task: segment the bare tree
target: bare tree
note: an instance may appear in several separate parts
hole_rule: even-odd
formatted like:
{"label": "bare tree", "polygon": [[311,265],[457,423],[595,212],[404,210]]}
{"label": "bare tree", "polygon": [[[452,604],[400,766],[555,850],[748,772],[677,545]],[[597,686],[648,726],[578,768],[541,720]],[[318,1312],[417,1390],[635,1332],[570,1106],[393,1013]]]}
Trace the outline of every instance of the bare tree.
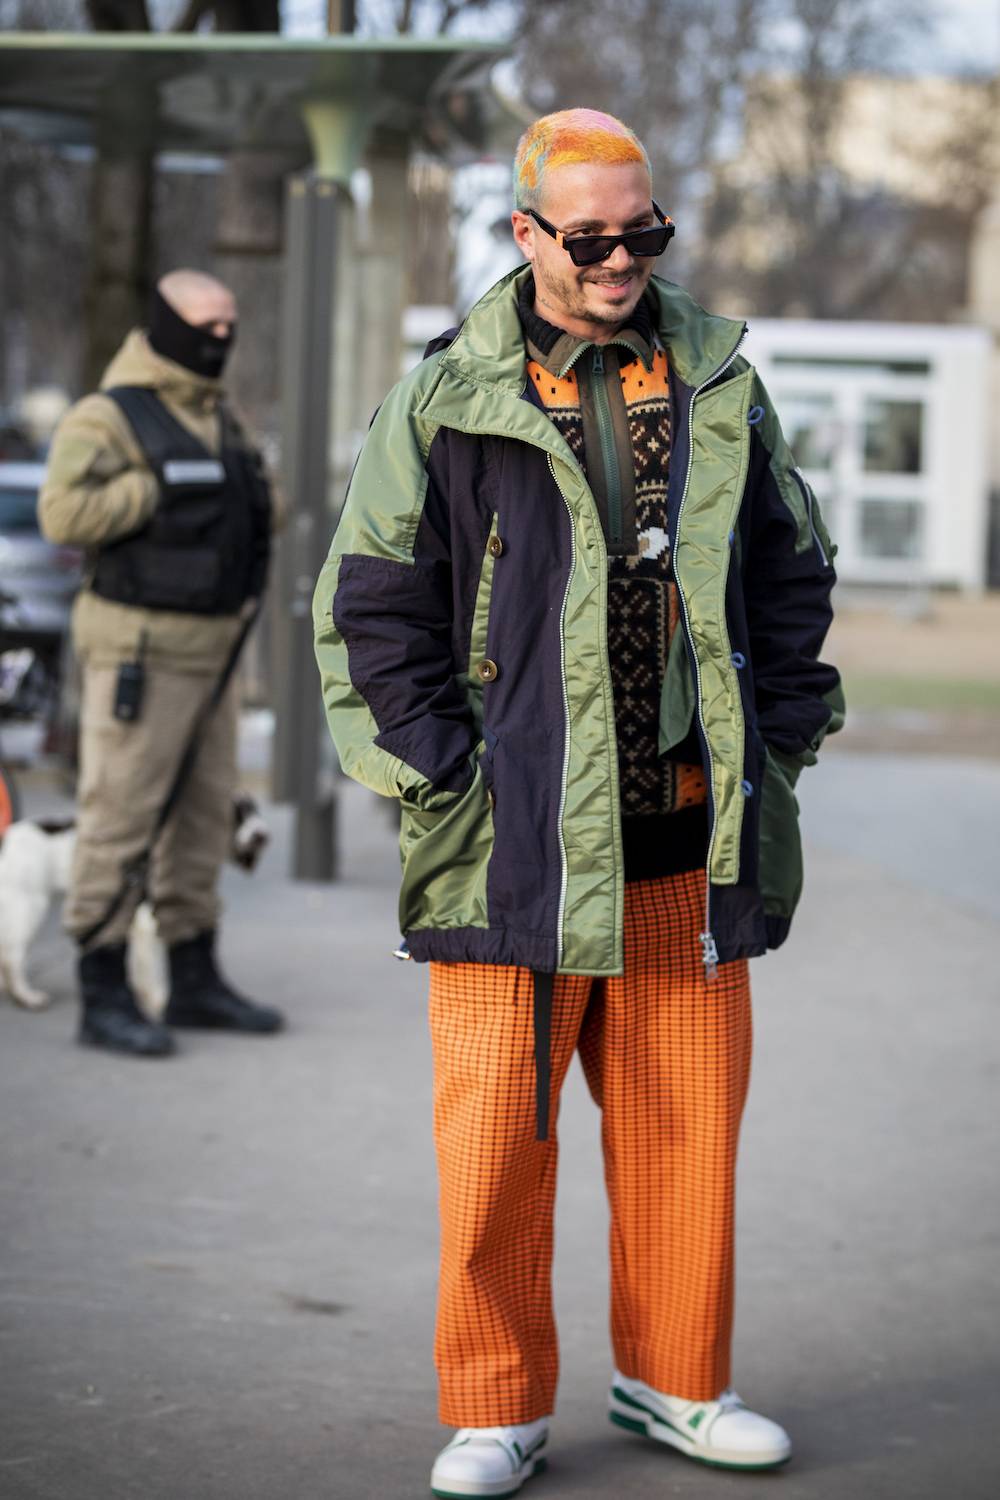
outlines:
{"label": "bare tree", "polygon": [[[93,387],[128,328],[144,319],[153,280],[153,220],[155,199],[156,97],[138,79],[132,87],[123,82],[101,114],[97,125],[96,154],[91,182],[91,222],[90,253],[84,309],[85,323],[84,386]],[[279,30],[280,21],[279,0],[189,0],[170,29],[183,33],[210,22],[215,28],[248,31]],[[151,31],[148,0],[87,0],[88,15],[95,29],[110,31]],[[235,179],[223,195],[222,241],[232,253],[239,248],[241,228],[247,221],[238,184],[251,180],[254,168],[237,166],[230,176]],[[274,251],[272,232],[268,249]]]}
{"label": "bare tree", "polygon": [[484,17],[493,12],[498,29],[507,30],[512,22],[518,25],[525,0],[506,3],[502,0],[358,0],[356,30],[367,35],[383,35],[389,33],[430,36],[447,34],[469,17]]}
{"label": "bare tree", "polygon": [[657,191],[679,225],[677,238],[671,249],[671,262],[681,276],[694,263],[700,201],[712,162],[736,136],[743,87],[761,58],[765,0],[722,0],[708,7],[699,0],[621,0],[612,11],[595,0],[552,0],[545,6],[527,10],[519,50],[525,94],[538,112],[583,105],[604,110],[624,119],[639,133],[651,155]]}
{"label": "bare tree", "polygon": [[[969,233],[996,177],[991,155],[996,136],[989,85],[949,86],[943,91],[886,73],[885,59],[905,57],[909,42],[929,20],[921,3],[881,7],[872,0],[792,0],[789,43],[775,66],[749,80],[745,95],[743,146],[733,160],[718,165],[705,206],[705,234],[712,251],[695,282],[767,314],[821,317],[947,318],[963,305]],[[875,95],[897,99],[897,112],[882,126],[879,163],[867,171],[852,133],[858,116]]]}
{"label": "bare tree", "polygon": [[[696,0],[622,0],[612,11],[596,0],[550,0],[525,11],[519,51],[524,91],[538,112],[584,104],[617,114],[635,128],[650,150],[657,189],[679,225],[665,273],[685,282],[702,301],[730,308],[821,317],[947,317],[962,305],[968,231],[996,179],[996,84],[971,87],[961,108],[954,90],[940,109],[939,128],[912,141],[902,120],[890,150],[896,181],[868,180],[844,155],[859,83],[871,76],[876,89],[890,89],[894,70],[904,73],[914,40],[930,32],[932,19],[926,0],[723,0],[709,7]],[[919,192],[906,187],[906,160],[924,180]]]}

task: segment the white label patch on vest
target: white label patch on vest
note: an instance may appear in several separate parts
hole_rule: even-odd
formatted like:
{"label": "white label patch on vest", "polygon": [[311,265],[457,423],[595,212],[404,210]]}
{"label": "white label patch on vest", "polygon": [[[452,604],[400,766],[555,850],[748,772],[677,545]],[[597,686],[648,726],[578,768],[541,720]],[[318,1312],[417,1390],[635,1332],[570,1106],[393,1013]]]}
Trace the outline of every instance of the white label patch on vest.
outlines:
{"label": "white label patch on vest", "polygon": [[208,460],[168,460],[163,467],[164,481],[169,485],[213,484],[225,482],[225,469],[220,460]]}

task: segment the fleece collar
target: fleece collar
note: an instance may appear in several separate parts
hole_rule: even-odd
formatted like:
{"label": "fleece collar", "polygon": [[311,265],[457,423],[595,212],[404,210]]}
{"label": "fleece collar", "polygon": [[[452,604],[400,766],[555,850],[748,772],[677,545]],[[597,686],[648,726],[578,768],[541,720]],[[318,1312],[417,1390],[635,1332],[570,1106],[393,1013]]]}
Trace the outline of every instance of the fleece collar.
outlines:
{"label": "fleece collar", "polygon": [[137,386],[151,388],[174,401],[176,405],[203,409],[207,403],[216,404],[225,394],[221,379],[199,375],[154,351],[144,330],[136,328],[131,331],[109,365],[101,380],[101,390],[119,386]]}

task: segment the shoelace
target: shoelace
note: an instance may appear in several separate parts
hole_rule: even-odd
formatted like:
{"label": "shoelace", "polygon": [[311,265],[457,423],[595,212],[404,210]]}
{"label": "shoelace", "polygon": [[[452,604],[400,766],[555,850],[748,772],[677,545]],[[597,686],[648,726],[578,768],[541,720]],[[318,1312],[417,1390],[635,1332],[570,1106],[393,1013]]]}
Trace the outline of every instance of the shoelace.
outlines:
{"label": "shoelace", "polygon": [[534,1450],[543,1434],[539,1432],[533,1442],[527,1444],[514,1428],[493,1427],[495,1428],[462,1429],[457,1432],[449,1447],[464,1445],[471,1442],[497,1443],[509,1450],[515,1456],[519,1454],[522,1460],[525,1453]]}
{"label": "shoelace", "polygon": [[462,1429],[456,1433],[453,1444],[473,1442],[498,1442],[512,1448],[524,1448],[514,1428],[496,1428]]}

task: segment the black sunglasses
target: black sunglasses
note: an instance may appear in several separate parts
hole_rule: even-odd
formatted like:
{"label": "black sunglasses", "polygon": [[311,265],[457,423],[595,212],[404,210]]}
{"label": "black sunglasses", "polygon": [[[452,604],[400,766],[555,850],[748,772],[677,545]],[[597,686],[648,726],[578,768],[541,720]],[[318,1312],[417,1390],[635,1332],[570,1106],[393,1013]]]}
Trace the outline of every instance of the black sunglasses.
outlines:
{"label": "black sunglasses", "polygon": [[660,225],[630,231],[620,235],[584,235],[568,237],[531,208],[527,211],[542,229],[556,240],[557,244],[567,252],[575,265],[582,266],[596,264],[608,259],[619,245],[624,245],[632,256],[655,257],[663,253],[675,232],[674,222],[663,214],[654,200],[651,206],[660,221]]}

